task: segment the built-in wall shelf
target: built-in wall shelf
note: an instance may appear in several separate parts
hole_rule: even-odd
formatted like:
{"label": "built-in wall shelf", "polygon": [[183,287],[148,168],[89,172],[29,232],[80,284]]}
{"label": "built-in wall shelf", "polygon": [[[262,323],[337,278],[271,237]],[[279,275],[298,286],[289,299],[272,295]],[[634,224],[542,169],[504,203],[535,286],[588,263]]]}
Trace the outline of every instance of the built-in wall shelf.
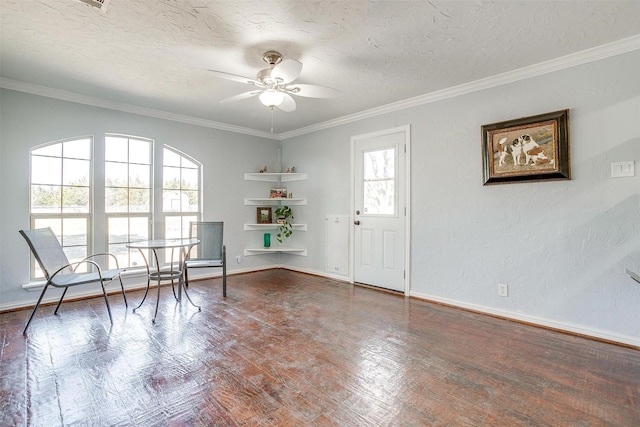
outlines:
{"label": "built-in wall shelf", "polygon": [[244,256],[248,256],[265,254],[270,253],[285,253],[302,256],[307,256],[307,250],[302,248],[296,248],[280,246],[279,247],[261,248],[244,249]]}
{"label": "built-in wall shelf", "polygon": [[[307,173],[282,173],[267,172],[263,173],[245,173],[243,178],[247,181],[258,181],[262,183],[258,186],[264,191],[257,194],[269,194],[269,190],[264,183],[271,183],[271,188],[283,188],[285,182],[300,181],[307,179]],[[282,197],[280,198],[264,197],[246,197],[244,200],[244,206],[272,206],[276,207],[281,206],[307,206],[307,198]],[[284,253],[302,256],[307,256],[307,249],[284,246],[278,244],[267,248],[262,247],[244,248],[244,255],[248,256],[269,254],[276,253]],[[254,223],[244,223],[244,231],[250,232],[262,242],[263,238],[255,232],[264,232],[270,230],[277,230],[281,225],[277,223],[260,224]],[[301,223],[296,224],[291,224],[293,232],[303,231],[307,232],[307,224]]]}
{"label": "built-in wall shelf", "polygon": [[[269,224],[244,224],[244,230],[246,231],[261,230],[265,230],[276,229],[280,227],[280,224],[274,223]],[[307,231],[307,224],[291,224],[294,231]]]}
{"label": "built-in wall shelf", "polygon": [[298,205],[307,205],[307,198],[280,198],[258,197],[250,197],[244,199],[244,204],[248,206],[257,206],[265,204],[275,204]]}
{"label": "built-in wall shelf", "polygon": [[288,173],[245,173],[244,178],[246,180],[262,181],[273,182],[286,182],[304,180],[308,179],[306,173]]}

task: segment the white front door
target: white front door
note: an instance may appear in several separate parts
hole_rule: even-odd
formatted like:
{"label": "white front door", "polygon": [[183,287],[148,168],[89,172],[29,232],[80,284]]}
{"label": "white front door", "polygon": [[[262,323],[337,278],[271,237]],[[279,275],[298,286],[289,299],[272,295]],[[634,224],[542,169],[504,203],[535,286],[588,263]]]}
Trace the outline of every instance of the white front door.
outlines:
{"label": "white front door", "polygon": [[408,293],[406,269],[407,225],[406,189],[407,185],[406,172],[407,165],[406,154],[409,138],[409,128],[405,127],[352,138],[353,153],[354,191],[354,281],[356,282]]}

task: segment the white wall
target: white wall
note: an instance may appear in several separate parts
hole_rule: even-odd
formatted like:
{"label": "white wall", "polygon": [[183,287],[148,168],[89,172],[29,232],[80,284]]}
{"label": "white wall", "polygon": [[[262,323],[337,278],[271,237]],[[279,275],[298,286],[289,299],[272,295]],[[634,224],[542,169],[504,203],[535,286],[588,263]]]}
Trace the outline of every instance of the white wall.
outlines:
{"label": "white wall", "polygon": [[[167,144],[203,162],[204,220],[223,220],[225,224],[225,240],[230,257],[242,253],[251,236],[242,231],[244,222],[255,222],[255,210],[245,209],[243,202],[246,192],[250,190],[243,178],[246,171],[257,171],[261,165],[276,161],[278,141],[244,135],[73,103],[3,89],[0,93],[0,179],[1,183],[0,202],[0,309],[34,304],[39,293],[25,291],[21,286],[29,282],[29,249],[17,231],[29,227],[29,151],[31,147],[48,142],[77,136],[92,135],[96,140],[103,139],[105,133],[119,133],[150,138],[156,141],[156,150]],[[258,257],[244,259],[243,264],[229,263],[230,271],[259,268],[267,265],[274,260]],[[103,158],[103,153],[93,153],[96,160]],[[137,285],[129,278],[124,285]]]}
{"label": "white wall", "polygon": [[[640,346],[640,286],[623,273],[626,267],[640,272],[640,76],[640,50],[550,74],[363,120],[282,141],[282,164],[307,173],[309,180],[286,185],[297,196],[308,197],[308,206],[295,208],[296,222],[308,223],[308,231],[294,234],[292,244],[306,245],[310,256],[278,255],[245,257],[242,265],[231,264],[232,270],[247,270],[280,264],[319,274],[326,274],[324,219],[326,214],[350,214],[350,137],[409,124],[412,138],[411,295],[423,297]],[[241,231],[244,222],[253,222],[256,210],[243,206],[243,198],[256,190],[255,182],[243,182],[243,173],[274,162],[278,142],[3,90],[0,94],[0,257],[0,307],[33,303],[37,295],[20,289],[28,279],[28,250],[16,231],[28,226],[29,147],[70,136],[116,132],[146,137],[174,146],[204,162],[205,218],[225,220],[225,239],[231,261],[247,247],[256,245],[257,233]],[[572,180],[482,187],[480,128],[483,124],[570,108]],[[635,160],[636,177],[615,179],[609,178],[611,161]],[[509,298],[497,297],[497,283],[509,283]]]}
{"label": "white wall", "polygon": [[[350,136],[410,124],[412,151],[411,295],[435,300],[623,342],[640,345],[640,286],[623,273],[626,267],[640,272],[640,67],[640,51],[634,52],[530,79],[376,117],[283,141],[283,157],[309,174],[307,219],[311,238],[308,258],[291,258],[291,265],[302,270],[324,272],[324,214],[350,213]],[[488,186],[482,186],[481,125],[569,108],[572,180]],[[635,160],[636,177],[611,179],[610,162]],[[509,284],[509,297],[497,297],[497,283]]]}

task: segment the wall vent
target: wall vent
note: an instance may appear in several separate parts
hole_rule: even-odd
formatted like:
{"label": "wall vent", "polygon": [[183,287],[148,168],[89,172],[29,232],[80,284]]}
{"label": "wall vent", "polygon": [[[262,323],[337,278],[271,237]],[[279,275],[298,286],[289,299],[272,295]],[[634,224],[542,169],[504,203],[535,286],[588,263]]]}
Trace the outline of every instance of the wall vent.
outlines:
{"label": "wall vent", "polygon": [[99,9],[104,12],[107,8],[108,4],[111,0],[77,0],[83,3]]}

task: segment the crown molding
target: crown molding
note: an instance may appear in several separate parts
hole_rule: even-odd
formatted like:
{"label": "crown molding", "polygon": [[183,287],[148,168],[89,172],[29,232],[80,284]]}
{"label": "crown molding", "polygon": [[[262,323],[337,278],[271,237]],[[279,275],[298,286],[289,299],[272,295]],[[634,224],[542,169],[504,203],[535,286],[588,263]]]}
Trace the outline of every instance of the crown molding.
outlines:
{"label": "crown molding", "polygon": [[177,114],[160,110],[152,109],[105,99],[47,87],[4,78],[0,78],[0,87],[6,89],[67,101],[108,109],[177,122],[221,130],[236,133],[271,139],[279,139],[278,135],[267,132],[189,116]]}
{"label": "crown molding", "polygon": [[640,49],[640,34],[631,37],[558,58],[471,82],[389,104],[295,130],[280,134],[280,139],[287,139],[305,134],[310,133],[385,114],[413,107],[440,101],[459,96],[499,86],[524,80],[577,66]]}
{"label": "crown molding", "polygon": [[46,97],[156,118],[270,139],[283,140],[319,131],[401,110],[435,102],[535,77],[640,49],[640,34],[634,36],[565,56],[482,79],[385,105],[320,123],[279,134],[262,131],[159,110],[146,108],[133,105],[17,81],[0,77],[0,87]]}

